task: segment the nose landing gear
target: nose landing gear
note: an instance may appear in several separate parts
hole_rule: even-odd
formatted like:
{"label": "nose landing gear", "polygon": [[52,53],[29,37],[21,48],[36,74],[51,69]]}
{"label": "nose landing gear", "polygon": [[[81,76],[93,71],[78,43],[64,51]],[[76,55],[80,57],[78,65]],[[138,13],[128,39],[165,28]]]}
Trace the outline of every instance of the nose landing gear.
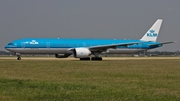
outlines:
{"label": "nose landing gear", "polygon": [[17,60],[21,60],[21,57],[19,56],[17,56]]}
{"label": "nose landing gear", "polygon": [[17,57],[17,60],[21,60],[21,56],[20,53],[16,53]]}

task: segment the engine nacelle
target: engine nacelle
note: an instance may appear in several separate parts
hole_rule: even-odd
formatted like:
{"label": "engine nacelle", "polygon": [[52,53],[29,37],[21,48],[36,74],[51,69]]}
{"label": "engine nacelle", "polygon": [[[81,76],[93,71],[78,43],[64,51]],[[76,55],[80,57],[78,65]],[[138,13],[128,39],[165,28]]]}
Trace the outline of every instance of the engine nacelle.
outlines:
{"label": "engine nacelle", "polygon": [[55,54],[55,57],[58,58],[66,58],[71,55],[69,54]]}
{"label": "engine nacelle", "polygon": [[91,52],[89,49],[85,48],[75,48],[73,54],[74,52],[74,57],[77,58],[86,58],[90,56]]}

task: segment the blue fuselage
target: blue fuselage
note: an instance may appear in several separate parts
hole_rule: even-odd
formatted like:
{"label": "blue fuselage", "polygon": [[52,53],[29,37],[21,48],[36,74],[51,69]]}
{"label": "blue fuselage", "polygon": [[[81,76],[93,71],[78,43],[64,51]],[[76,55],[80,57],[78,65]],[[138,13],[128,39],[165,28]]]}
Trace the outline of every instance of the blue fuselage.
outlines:
{"label": "blue fuselage", "polygon": [[[26,54],[70,54],[73,52],[69,50],[73,48],[78,48],[82,47],[87,48],[97,46],[105,45],[118,44],[125,43],[129,43],[133,42],[138,44],[127,45],[123,46],[117,46],[114,50],[114,48],[107,49],[105,53],[119,54],[134,53],[141,51],[142,51],[155,48],[160,47],[163,45],[157,42],[147,42],[139,40],[130,40],[126,39],[122,40],[118,39],[69,39],[51,38],[23,38],[25,39],[21,39],[10,42],[9,44],[5,46],[5,50],[6,49],[12,52]],[[152,44],[158,44],[153,46],[148,46]]]}

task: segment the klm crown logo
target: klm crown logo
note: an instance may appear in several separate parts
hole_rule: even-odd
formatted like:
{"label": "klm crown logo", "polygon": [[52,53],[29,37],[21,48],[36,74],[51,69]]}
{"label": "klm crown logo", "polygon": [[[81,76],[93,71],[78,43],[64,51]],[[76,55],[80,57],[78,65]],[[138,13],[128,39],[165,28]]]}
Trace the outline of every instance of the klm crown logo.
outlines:
{"label": "klm crown logo", "polygon": [[156,34],[154,30],[150,30],[148,34],[147,32],[147,37],[157,37],[158,36],[157,32]]}
{"label": "klm crown logo", "polygon": [[33,41],[29,43],[32,44],[37,44],[39,43],[35,41],[37,40],[31,40]]}

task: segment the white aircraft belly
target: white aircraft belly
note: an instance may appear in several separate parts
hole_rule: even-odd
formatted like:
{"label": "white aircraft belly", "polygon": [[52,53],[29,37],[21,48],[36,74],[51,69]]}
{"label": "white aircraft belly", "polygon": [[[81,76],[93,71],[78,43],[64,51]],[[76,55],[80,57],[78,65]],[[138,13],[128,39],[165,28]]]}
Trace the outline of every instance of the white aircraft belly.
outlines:
{"label": "white aircraft belly", "polygon": [[27,54],[71,54],[72,52],[73,51],[69,51],[68,48],[8,48],[7,50],[11,51],[12,52],[20,53]]}

